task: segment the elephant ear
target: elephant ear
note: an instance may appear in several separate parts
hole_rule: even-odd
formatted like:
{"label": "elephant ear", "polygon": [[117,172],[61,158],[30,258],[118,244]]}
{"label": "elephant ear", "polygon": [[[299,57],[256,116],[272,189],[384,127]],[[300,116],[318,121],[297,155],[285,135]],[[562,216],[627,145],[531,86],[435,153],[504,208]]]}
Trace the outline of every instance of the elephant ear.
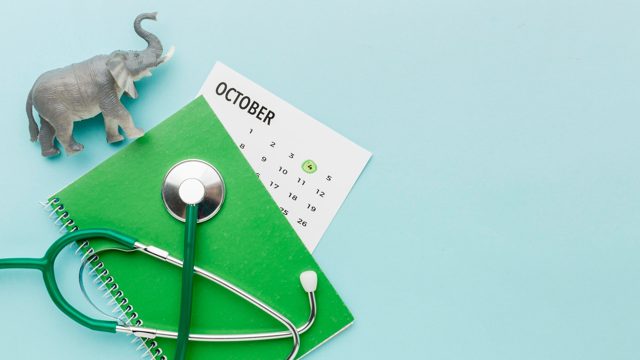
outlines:
{"label": "elephant ear", "polygon": [[110,72],[119,88],[125,91],[131,98],[136,99],[138,96],[131,73],[126,66],[126,58],[124,54],[116,53],[111,55],[106,64],[109,71]]}

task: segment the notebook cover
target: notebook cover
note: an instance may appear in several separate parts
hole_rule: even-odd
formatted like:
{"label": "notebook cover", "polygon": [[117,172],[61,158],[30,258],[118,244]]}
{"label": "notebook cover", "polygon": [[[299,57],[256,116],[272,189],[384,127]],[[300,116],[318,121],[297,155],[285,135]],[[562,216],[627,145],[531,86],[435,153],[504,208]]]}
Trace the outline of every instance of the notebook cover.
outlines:
{"label": "notebook cover", "polygon": [[[187,159],[201,159],[214,165],[221,173],[225,183],[226,195],[221,211],[213,218],[197,227],[196,265],[229,280],[268,304],[300,326],[307,320],[309,313],[308,299],[299,282],[299,274],[307,269],[317,271],[319,280],[317,293],[318,315],[315,323],[308,332],[301,336],[300,358],[354,322],[352,315],[268,193],[205,100],[200,97],[82,177],[53,196],[58,199],[68,213],[74,223],[66,222],[69,228],[112,228],[136,238],[141,242],[162,248],[181,259],[183,254],[184,224],[176,220],[166,211],[161,196],[161,186],[166,172],[177,162]],[[119,288],[112,292],[119,304],[125,298],[129,301],[122,308],[128,317],[135,311],[148,327],[177,330],[181,284],[180,269],[142,254],[111,251],[99,255],[109,272],[102,279],[112,276]],[[194,287],[192,333],[240,333],[286,330],[281,324],[255,307],[215,284],[196,276]],[[283,359],[291,350],[291,339],[254,342],[226,343],[190,342],[187,359]],[[155,339],[146,343],[155,358],[172,358],[175,351],[175,340]],[[110,247],[102,240],[93,240],[91,246],[96,249]]]}

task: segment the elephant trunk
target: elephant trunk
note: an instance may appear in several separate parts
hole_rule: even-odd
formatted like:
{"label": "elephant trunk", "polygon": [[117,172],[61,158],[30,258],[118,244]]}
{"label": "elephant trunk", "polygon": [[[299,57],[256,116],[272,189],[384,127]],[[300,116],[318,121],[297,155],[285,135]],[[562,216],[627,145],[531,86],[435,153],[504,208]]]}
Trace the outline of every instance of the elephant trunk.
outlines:
{"label": "elephant trunk", "polygon": [[156,59],[159,59],[162,54],[163,50],[162,44],[158,38],[153,34],[145,30],[141,26],[141,21],[147,19],[156,20],[157,15],[156,11],[152,13],[144,13],[137,16],[134,22],[134,29],[136,33],[148,43],[148,47],[143,51],[149,52],[155,55]]}

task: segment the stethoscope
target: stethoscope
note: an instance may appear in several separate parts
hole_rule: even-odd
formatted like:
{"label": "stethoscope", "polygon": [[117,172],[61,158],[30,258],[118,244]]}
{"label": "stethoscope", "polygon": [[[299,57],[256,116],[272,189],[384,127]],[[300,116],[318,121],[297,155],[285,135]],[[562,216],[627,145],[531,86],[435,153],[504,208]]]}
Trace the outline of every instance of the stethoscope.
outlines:
{"label": "stethoscope", "polygon": [[[317,312],[315,293],[317,286],[317,274],[313,271],[306,271],[300,274],[300,281],[304,290],[308,294],[310,313],[307,321],[301,326],[297,327],[286,317],[249,293],[228,281],[194,264],[195,248],[195,231],[197,224],[209,220],[218,213],[224,200],[224,183],[220,174],[214,166],[201,160],[185,160],[172,167],[165,177],[162,189],[162,195],[166,208],[173,217],[185,223],[185,245],[184,260],[177,259],[162,249],[142,243],[133,238],[110,229],[94,229],[70,231],[52,244],[42,258],[22,258],[0,259],[0,269],[31,269],[41,271],[47,291],[55,305],[70,318],[92,330],[114,333],[125,333],[143,339],[163,338],[177,339],[178,343],[175,359],[184,359],[188,341],[221,342],[259,341],[292,338],[293,342],[292,350],[286,359],[293,360],[300,349],[300,335],[306,332],[314,323]],[[179,326],[177,332],[132,325],[131,319],[102,320],[93,318],[79,311],[64,298],[57,283],[54,270],[54,263],[59,254],[70,244],[82,244],[80,250],[90,240],[98,238],[109,240],[119,245],[116,249],[109,249],[85,252],[80,270],[81,276],[92,256],[104,251],[114,250],[137,251],[176,266],[182,268],[181,308]],[[287,331],[239,334],[190,334],[191,312],[194,274],[202,277],[219,285],[252,304],[278,321],[286,327]],[[80,280],[81,287],[85,293],[84,284]]]}

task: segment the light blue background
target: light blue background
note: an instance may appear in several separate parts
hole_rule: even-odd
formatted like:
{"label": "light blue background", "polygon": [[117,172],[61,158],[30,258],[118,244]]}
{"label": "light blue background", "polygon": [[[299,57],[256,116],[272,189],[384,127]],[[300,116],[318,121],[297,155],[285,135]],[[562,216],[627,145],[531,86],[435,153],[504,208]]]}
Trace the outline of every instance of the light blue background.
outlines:
{"label": "light blue background", "polygon": [[[159,10],[159,23],[146,25],[165,43],[177,45],[176,57],[139,85],[140,99],[127,103],[137,123],[147,130],[193,98],[215,61],[219,59],[373,152],[372,160],[314,254],[358,319],[356,325],[315,353],[308,359],[637,359],[640,352],[640,157],[639,138],[640,58],[640,4],[636,1],[328,1],[214,2],[88,1],[58,2],[26,0],[3,7],[0,31],[2,40],[0,104],[2,123],[0,209],[0,256],[39,256],[58,235],[36,203],[75,179],[122,147],[106,145],[102,124],[95,120],[79,125],[75,134],[87,149],[76,157],[44,160],[37,145],[29,143],[24,102],[33,80],[43,71],[115,49],[141,48],[145,44],[134,34],[130,23],[140,11]],[[91,332],[66,319],[50,302],[36,273],[11,271],[0,276],[0,346],[3,358],[138,359],[123,337]]]}

